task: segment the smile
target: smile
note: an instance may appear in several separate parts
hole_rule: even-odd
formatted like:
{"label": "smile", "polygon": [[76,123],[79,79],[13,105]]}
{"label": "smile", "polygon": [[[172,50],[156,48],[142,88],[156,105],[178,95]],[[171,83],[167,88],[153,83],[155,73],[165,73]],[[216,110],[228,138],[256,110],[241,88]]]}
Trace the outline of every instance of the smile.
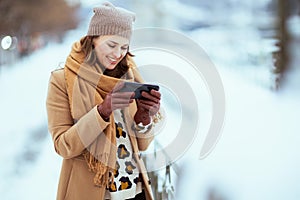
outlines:
{"label": "smile", "polygon": [[114,63],[118,61],[119,60],[109,57],[107,57],[110,62]]}

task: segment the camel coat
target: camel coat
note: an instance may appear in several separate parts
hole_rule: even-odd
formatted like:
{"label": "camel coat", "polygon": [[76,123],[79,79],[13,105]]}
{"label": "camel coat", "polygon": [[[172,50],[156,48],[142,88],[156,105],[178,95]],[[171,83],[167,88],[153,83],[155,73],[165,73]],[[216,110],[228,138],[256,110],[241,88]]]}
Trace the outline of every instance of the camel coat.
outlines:
{"label": "camel coat", "polygon": [[[57,200],[103,200],[106,188],[94,186],[94,173],[90,172],[87,164],[82,154],[85,149],[85,147],[80,138],[80,134],[85,134],[84,137],[88,137],[93,141],[99,134],[103,134],[102,132],[109,123],[103,120],[98,113],[96,106],[75,123],[71,116],[66,84],[63,69],[60,69],[52,72],[50,79],[46,104],[48,117],[48,127],[54,143],[55,150],[63,159],[57,194]],[[130,137],[132,148],[135,153],[146,150],[153,139],[153,132],[151,131],[147,133],[148,137]],[[143,161],[140,156],[136,156],[137,164],[142,174],[142,180],[146,195],[147,200],[152,200],[153,198],[149,179]],[[132,117],[133,117],[136,111],[136,107],[134,103],[132,103],[129,109]]]}

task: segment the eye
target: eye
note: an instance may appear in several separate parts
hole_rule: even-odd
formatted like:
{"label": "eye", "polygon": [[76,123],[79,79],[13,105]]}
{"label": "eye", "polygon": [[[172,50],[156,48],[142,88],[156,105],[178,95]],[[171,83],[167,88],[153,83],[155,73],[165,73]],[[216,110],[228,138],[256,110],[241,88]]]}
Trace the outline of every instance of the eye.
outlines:
{"label": "eye", "polygon": [[115,48],[115,45],[109,44],[107,45],[111,48]]}
{"label": "eye", "polygon": [[122,50],[127,50],[128,49],[127,45],[126,47],[121,47]]}

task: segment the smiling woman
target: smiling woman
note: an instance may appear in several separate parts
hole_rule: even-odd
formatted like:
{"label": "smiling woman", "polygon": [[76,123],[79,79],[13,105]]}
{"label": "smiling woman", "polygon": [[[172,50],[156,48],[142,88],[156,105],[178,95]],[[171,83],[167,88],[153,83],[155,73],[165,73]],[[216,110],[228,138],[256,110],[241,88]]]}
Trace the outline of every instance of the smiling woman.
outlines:
{"label": "smiling woman", "polygon": [[90,22],[87,35],[73,44],[71,52],[67,58],[64,68],[52,72],[50,80],[47,99],[48,127],[53,139],[56,152],[64,158],[62,166],[57,196],[57,200],[66,199],[76,200],[87,199],[123,199],[153,199],[148,176],[139,152],[147,149],[154,137],[153,127],[160,109],[160,92],[156,90],[141,93],[143,99],[134,99],[134,91],[124,92],[120,91],[124,86],[124,82],[143,82],[129,51],[130,40],[132,32],[132,25],[135,19],[135,14],[124,9],[116,7],[110,3],[106,2],[101,6],[94,8],[94,14]]}
{"label": "smiling woman", "polygon": [[80,44],[81,42],[81,49],[86,55],[86,61],[89,65],[93,65],[97,64],[103,72],[103,74],[115,77],[120,78],[127,73],[128,69],[128,65],[127,60],[134,56],[129,52],[129,40],[125,38],[115,35],[103,35],[99,36],[87,36],[81,39]]}
{"label": "smiling woman", "polygon": [[94,44],[97,57],[99,60],[99,62],[103,64],[106,69],[114,69],[117,64],[118,63],[123,59],[127,52],[128,51],[129,41],[128,39],[118,36],[101,36],[103,37],[98,37],[94,39]]}
{"label": "smiling woman", "polygon": [[[125,57],[128,51],[129,45],[129,40],[119,36],[114,35],[110,36],[100,36],[96,38],[94,38],[93,43],[95,49],[95,53],[98,59],[99,63],[101,63],[103,69],[109,71],[111,71],[115,69],[117,64]],[[126,73],[125,72],[124,70],[120,70],[123,72],[120,74],[116,76],[119,78]]]}

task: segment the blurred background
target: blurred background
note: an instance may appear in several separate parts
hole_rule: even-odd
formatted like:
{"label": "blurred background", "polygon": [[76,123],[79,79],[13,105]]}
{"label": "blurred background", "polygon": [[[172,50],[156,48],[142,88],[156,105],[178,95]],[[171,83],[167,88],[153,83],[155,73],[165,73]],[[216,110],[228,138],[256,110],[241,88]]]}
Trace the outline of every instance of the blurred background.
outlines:
{"label": "blurred background", "polygon": [[[150,27],[160,27],[178,31],[195,41],[206,53],[217,69],[223,82],[226,98],[226,116],[221,137],[213,151],[204,159],[200,160],[199,155],[204,136],[211,121],[203,114],[199,126],[199,135],[185,153],[170,166],[171,185],[165,177],[165,168],[151,173],[152,185],[157,200],[163,198],[163,191],[174,186],[176,199],[215,200],[300,200],[300,149],[299,122],[300,115],[300,0],[246,0],[242,1],[232,0],[150,0],[146,1],[130,0],[116,0],[111,2],[118,6],[128,9],[136,13],[135,28]],[[47,118],[45,104],[49,77],[52,70],[62,67],[73,43],[86,34],[89,20],[92,15],[92,8],[103,1],[75,0],[0,0],[0,95],[0,153],[0,189],[1,199],[55,199],[61,163],[61,158],[55,153],[50,135],[47,130]],[[209,113],[209,103],[200,100],[200,112]],[[172,100],[165,99],[163,106],[172,113]],[[175,119],[169,117],[168,123],[173,123]],[[157,140],[156,145],[166,142]],[[171,133],[166,129],[166,135]]]}

